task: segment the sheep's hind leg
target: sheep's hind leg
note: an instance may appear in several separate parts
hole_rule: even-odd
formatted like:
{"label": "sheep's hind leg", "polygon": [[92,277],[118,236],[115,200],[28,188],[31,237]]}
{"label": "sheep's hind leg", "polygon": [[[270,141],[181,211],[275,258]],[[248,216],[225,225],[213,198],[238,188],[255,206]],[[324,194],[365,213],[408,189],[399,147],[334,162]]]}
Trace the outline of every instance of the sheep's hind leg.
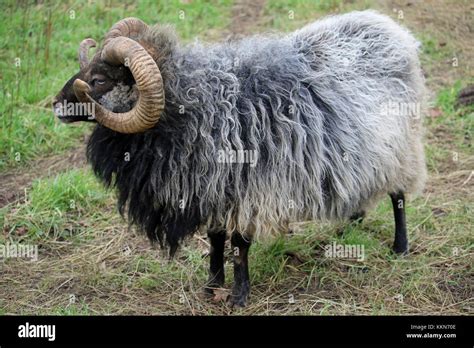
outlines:
{"label": "sheep's hind leg", "polygon": [[207,293],[212,294],[214,289],[223,287],[225,281],[224,264],[224,252],[226,236],[226,231],[220,231],[218,232],[209,232],[208,237],[210,241],[210,259],[209,278],[205,289]]}
{"label": "sheep's hind leg", "polygon": [[394,252],[398,254],[408,254],[408,244],[406,223],[405,210],[405,202],[404,193],[400,191],[396,193],[391,193],[390,195],[392,202],[394,212],[395,226],[395,237],[393,247]]}
{"label": "sheep's hind leg", "polygon": [[234,232],[231,238],[234,266],[234,282],[230,302],[232,306],[244,307],[246,305],[250,290],[250,283],[248,265],[248,254],[251,243],[250,237],[244,238],[239,232]]}

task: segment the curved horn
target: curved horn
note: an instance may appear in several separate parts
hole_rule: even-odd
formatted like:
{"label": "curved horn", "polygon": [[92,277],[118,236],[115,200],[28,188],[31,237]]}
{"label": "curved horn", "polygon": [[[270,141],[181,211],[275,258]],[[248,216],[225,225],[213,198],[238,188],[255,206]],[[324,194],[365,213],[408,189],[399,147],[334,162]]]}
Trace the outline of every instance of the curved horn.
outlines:
{"label": "curved horn", "polygon": [[80,43],[78,55],[79,59],[80,68],[81,70],[89,65],[88,52],[91,47],[96,47],[96,43],[93,39],[89,38],[84,40]]}
{"label": "curved horn", "polygon": [[136,82],[139,93],[139,98],[133,109],[124,113],[115,113],[106,109],[89,96],[90,90],[90,86],[85,82],[79,79],[75,80],[73,86],[76,97],[82,102],[89,102],[94,104],[94,117],[101,124],[115,131],[122,133],[136,133],[144,131],[152,127],[157,123],[164,108],[165,100],[163,84],[161,74],[157,65],[153,59],[140,44],[129,38],[123,37],[118,37],[110,40],[108,44],[103,48],[101,55],[101,59],[113,65],[118,65],[123,64],[129,67]]}
{"label": "curved horn", "polygon": [[130,38],[135,39],[138,37],[143,35],[148,29],[148,25],[139,19],[132,17],[121,20],[112,26],[112,27],[106,35],[104,41],[104,46],[106,46],[110,40],[121,36]]}

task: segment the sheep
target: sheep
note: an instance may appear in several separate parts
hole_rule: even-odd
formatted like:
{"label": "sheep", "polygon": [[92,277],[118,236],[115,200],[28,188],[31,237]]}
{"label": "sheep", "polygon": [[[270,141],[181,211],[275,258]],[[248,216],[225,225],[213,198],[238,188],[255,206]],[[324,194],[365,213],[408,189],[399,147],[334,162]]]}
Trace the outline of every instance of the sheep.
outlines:
{"label": "sheep", "polygon": [[[408,253],[405,212],[405,194],[417,194],[422,190],[426,175],[422,138],[421,108],[425,94],[424,81],[417,55],[419,44],[409,32],[384,15],[371,10],[327,17],[288,34],[257,35],[234,41],[208,44],[198,41],[182,46],[172,28],[165,25],[148,26],[137,18],[127,18],[114,25],[89,63],[86,52],[97,43],[91,39],[84,40],[79,48],[80,71],[68,81],[53,102],[55,115],[65,122],[86,121],[97,123],[88,142],[87,155],[95,174],[107,185],[118,189],[118,211],[146,233],[150,240],[168,246],[172,257],[182,239],[197,232],[207,232],[211,247],[209,279],[206,288],[209,292],[224,285],[224,245],[228,236],[234,249],[234,281],[230,301],[233,306],[245,306],[250,292],[248,253],[252,240],[263,240],[288,231],[290,222],[313,220],[330,221],[360,218],[386,194],[390,195],[393,204],[395,223],[394,252]],[[92,105],[93,113],[67,113],[66,105],[84,103]]]}

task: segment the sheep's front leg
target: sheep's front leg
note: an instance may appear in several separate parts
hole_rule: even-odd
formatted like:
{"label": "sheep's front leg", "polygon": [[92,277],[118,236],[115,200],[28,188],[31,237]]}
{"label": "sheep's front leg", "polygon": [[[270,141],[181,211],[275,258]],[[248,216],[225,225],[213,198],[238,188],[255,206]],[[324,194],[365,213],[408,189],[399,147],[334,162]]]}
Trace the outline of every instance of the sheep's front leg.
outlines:
{"label": "sheep's front leg", "polygon": [[231,238],[234,266],[234,282],[230,301],[232,306],[238,306],[243,307],[246,305],[250,290],[250,284],[248,264],[248,254],[251,243],[251,239],[248,237],[244,238],[240,233],[234,232]]}
{"label": "sheep's front leg", "polygon": [[395,237],[394,241],[393,250],[398,254],[408,254],[408,244],[406,223],[405,210],[405,200],[403,192],[398,192],[396,193],[391,193],[390,195],[392,202],[394,212],[395,224]]}
{"label": "sheep's front leg", "polygon": [[210,261],[209,278],[208,282],[206,286],[206,291],[212,295],[214,289],[223,287],[225,281],[224,264],[224,251],[226,236],[226,231],[219,231],[217,232],[209,232],[208,237],[210,241]]}

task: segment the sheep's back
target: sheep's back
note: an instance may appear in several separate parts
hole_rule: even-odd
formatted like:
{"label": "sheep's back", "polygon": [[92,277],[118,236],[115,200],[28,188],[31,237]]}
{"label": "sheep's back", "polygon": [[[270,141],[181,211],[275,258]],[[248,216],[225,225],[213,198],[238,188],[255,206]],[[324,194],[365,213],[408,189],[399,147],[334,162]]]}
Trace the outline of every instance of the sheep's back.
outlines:
{"label": "sheep's back", "polygon": [[[369,11],[333,17],[308,26],[297,32],[281,38],[269,37],[266,41],[259,37],[243,40],[234,53],[239,64],[234,70],[239,84],[235,120],[241,125],[244,148],[257,150],[260,160],[255,168],[246,167],[244,186],[239,179],[233,181],[238,192],[236,225],[245,225],[249,220],[257,221],[255,231],[282,220],[298,220],[308,218],[343,218],[368,205],[382,193],[400,189],[408,190],[423,181],[424,169],[419,122],[423,91],[423,81],[417,56],[417,42],[411,35],[387,17]],[[392,115],[386,107],[397,103],[406,106],[407,114]]]}

